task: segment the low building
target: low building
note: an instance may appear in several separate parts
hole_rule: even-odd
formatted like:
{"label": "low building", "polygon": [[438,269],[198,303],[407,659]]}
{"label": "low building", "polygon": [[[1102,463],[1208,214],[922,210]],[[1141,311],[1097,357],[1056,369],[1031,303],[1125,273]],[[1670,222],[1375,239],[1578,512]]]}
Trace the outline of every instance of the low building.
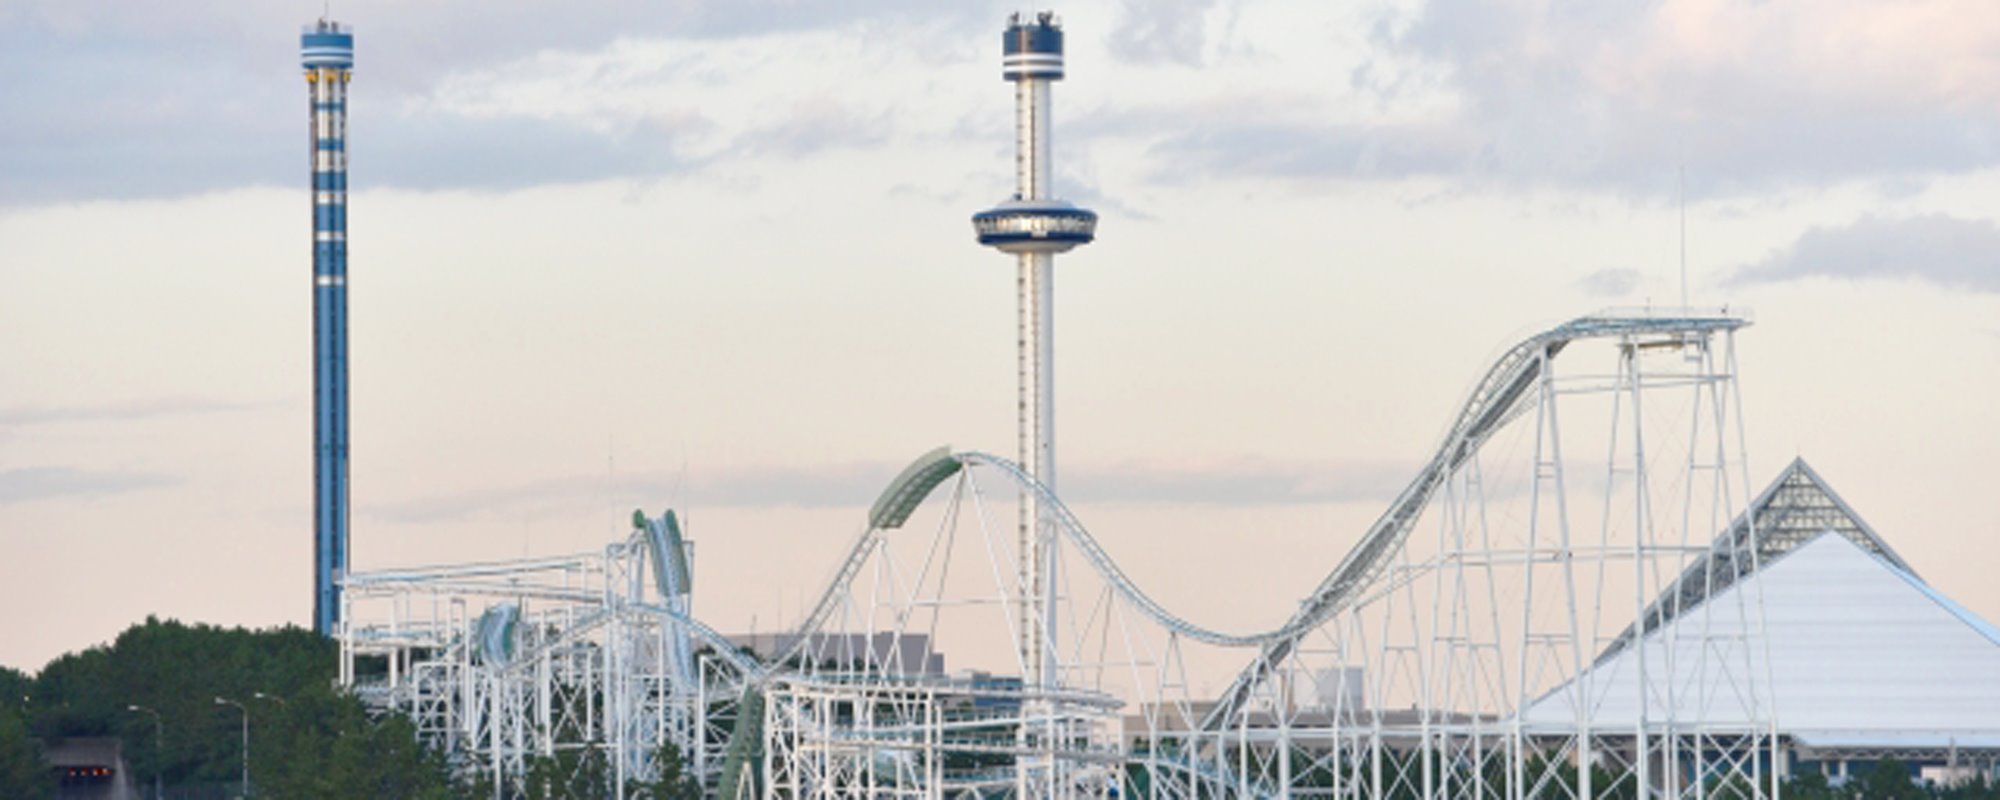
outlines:
{"label": "low building", "polygon": [[72,737],[47,742],[44,747],[44,759],[57,775],[57,800],[137,800],[140,796],[129,769],[122,756],[121,740],[114,737]]}

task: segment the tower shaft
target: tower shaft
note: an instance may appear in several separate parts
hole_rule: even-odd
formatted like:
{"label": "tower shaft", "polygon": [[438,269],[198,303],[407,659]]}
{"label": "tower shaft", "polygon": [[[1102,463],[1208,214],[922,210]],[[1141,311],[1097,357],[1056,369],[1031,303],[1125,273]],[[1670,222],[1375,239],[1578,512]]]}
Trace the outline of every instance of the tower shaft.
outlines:
{"label": "tower shaft", "polygon": [[[1040,250],[1017,253],[1019,397],[1019,461],[1026,472],[1052,491],[1056,489],[1054,373],[1054,253]],[[1052,532],[1046,523],[1038,499],[1030,495],[1022,502],[1018,547],[1022,593],[1020,633],[1025,685],[1041,687],[1053,682],[1053,655],[1046,646],[1053,640],[1055,619]],[[1044,77],[1026,77],[1016,82],[1016,197],[1029,202],[1053,199],[1050,123],[1051,80]]]}
{"label": "tower shaft", "polygon": [[1027,77],[1015,82],[1016,102],[1017,197],[1024,200],[1053,200],[1052,187],[1053,164],[1050,156],[1051,138],[1051,80],[1043,77]]}
{"label": "tower shaft", "polygon": [[340,618],[339,580],[348,566],[349,500],[349,421],[346,200],[347,194],[346,121],[347,88],[352,68],[352,35],[339,26],[323,20],[302,35],[302,55],[309,91],[313,234],[314,453],[314,630],[324,635],[335,634]]}

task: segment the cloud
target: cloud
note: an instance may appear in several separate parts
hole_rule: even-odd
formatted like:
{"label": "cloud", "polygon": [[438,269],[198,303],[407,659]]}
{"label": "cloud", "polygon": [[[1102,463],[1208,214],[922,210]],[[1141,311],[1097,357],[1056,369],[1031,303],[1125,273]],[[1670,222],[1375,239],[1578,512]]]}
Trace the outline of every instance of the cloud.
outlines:
{"label": "cloud", "polygon": [[1268,122],[1230,121],[1280,118],[1287,112],[1278,100],[1264,110],[1249,110],[1243,117],[1212,117],[1201,123],[1198,116],[1175,111],[1137,114],[1137,130],[1186,130],[1162,138],[1149,149],[1159,167],[1148,177],[1162,182],[1182,183],[1222,176],[1243,176],[1289,179],[1396,179],[1419,176],[1454,176],[1475,174],[1495,167],[1497,156],[1485,143],[1451,127],[1402,123],[1335,125],[1277,120]]}
{"label": "cloud", "polygon": [[1627,296],[1640,286],[1643,281],[1643,273],[1633,269],[1607,268],[1590,273],[1577,281],[1576,285],[1588,295],[1601,298],[1615,298]]}
{"label": "cloud", "polygon": [[1218,0],[1121,0],[1115,21],[1107,37],[1108,50],[1116,58],[1135,63],[1172,63],[1193,66],[1201,64],[1207,41],[1205,16]]}
{"label": "cloud", "polygon": [[1546,3],[1539,0],[1430,0],[1412,12],[1385,5],[1368,57],[1351,73],[1350,86],[1359,96],[1337,105],[1325,90],[1314,103],[1274,97],[1241,104],[1229,115],[1196,100],[1136,111],[1186,133],[1153,137],[1157,163],[1198,170],[1195,175],[1360,180],[1437,177],[1507,188],[1551,186],[1652,197],[1674,194],[1677,168],[1686,165],[1689,197],[1717,197],[1850,180],[1903,181],[2000,165],[2000,20],[1982,0],[1919,0],[1891,5],[1863,0],[1770,0],[1763,2]]}
{"label": "cloud", "polygon": [[121,422],[173,416],[218,414],[254,409],[270,405],[269,403],[233,401],[203,398],[169,397],[118,403],[53,406],[19,406],[0,409],[0,428],[19,427],[86,422]]}
{"label": "cloud", "polygon": [[[1370,48],[1340,93],[1323,40],[1286,30],[1237,31],[1238,23],[1282,18],[1293,30],[1312,26],[1287,14],[1249,14],[1222,0],[1119,0],[1103,40],[1112,57],[1140,66],[1246,67],[1251,80],[1220,83],[1228,104],[1197,96],[1108,109],[1130,125],[1098,133],[1141,137],[1162,181],[1204,181],[1227,176],[1316,180],[1372,180],[1435,177],[1503,187],[1550,185],[1658,197],[1673,193],[1675,168],[1686,165],[1694,199],[1863,178],[1885,187],[1920,185],[1925,177],[2000,165],[2000,19],[1985,0],[1796,0],[1554,4],[1533,0],[1448,0],[1380,5]],[[367,186],[485,189],[697,170],[719,159],[828,146],[813,124],[860,123],[844,145],[881,145],[905,123],[874,108],[832,108],[710,129],[723,140],[691,146],[691,128],[642,124],[636,111],[484,115],[426,102],[462,76],[503,72],[507,83],[536,80],[535,64],[653,42],[694,57],[646,80],[683,94],[705,82],[727,84],[781,109],[793,100],[745,79],[745,70],[809,81],[823,73],[803,65],[847,63],[892,52],[921,63],[947,63],[989,46],[1001,10],[990,5],[894,0],[801,4],[791,0],[580,0],[560,8],[451,1],[346,0],[337,11],[357,28],[355,167]],[[0,9],[0,91],[14,111],[0,131],[0,207],[94,199],[177,196],[245,186],[299,184],[303,111],[294,33],[320,11],[317,4],[197,2],[135,6],[113,0],[23,0]],[[640,81],[605,64],[574,86]],[[1215,43],[1254,38],[1264,45],[1253,58]],[[807,51],[784,47],[816,36],[849,46]],[[1140,72],[1136,79],[1168,85],[1166,76]]]}
{"label": "cloud", "polygon": [[394,135],[375,140],[358,135],[352,148],[357,183],[419,189],[505,190],[555,183],[578,183],[618,177],[652,176],[687,171],[695,162],[681,155],[680,139],[686,132],[700,127],[699,119],[659,125],[634,124],[600,132],[566,121],[516,117],[480,120],[439,113],[408,114],[395,122]]}
{"label": "cloud", "polygon": [[221,187],[269,183],[302,170],[303,101],[290,70],[258,80],[246,54],[207,52],[174,42],[136,40],[108,33],[100,37],[43,36],[39,31],[0,26],[0,96],[8,97],[9,124],[0,127],[0,205],[72,201],[106,197],[139,198],[186,194]]}
{"label": "cloud", "polygon": [[890,117],[884,113],[868,114],[819,96],[792,106],[775,121],[748,132],[734,142],[731,149],[741,154],[767,154],[788,157],[801,157],[832,149],[869,147],[889,140],[893,128]]}
{"label": "cloud", "polygon": [[[980,4],[941,4],[919,0],[856,0],[844,3],[800,3],[795,0],[688,0],[666,3],[649,0],[573,0],[559,8],[462,0],[437,0],[415,4],[394,0],[344,0],[333,7],[335,19],[356,29],[358,64],[399,95],[426,88],[452,72],[508,62],[545,51],[596,50],[620,39],[657,38],[710,41],[835,28],[859,23],[923,25],[957,30],[990,30],[999,20]],[[64,45],[121,44],[136,59],[166,52],[203,55],[210,62],[262,63],[281,58],[287,85],[295,83],[297,32],[320,15],[323,3],[298,1],[245,4],[220,0],[137,6],[121,0],[16,0],[0,11],[0,32]]]}
{"label": "cloud", "polygon": [[[111,0],[26,0],[0,9],[0,94],[12,112],[0,130],[0,206],[181,196],[246,186],[303,184],[305,99],[297,61],[297,31],[320,12],[320,3],[184,3],[136,6]],[[628,41],[671,41],[690,49],[754,38],[836,30],[858,42],[882,26],[956,32],[929,40],[955,41],[997,23],[979,4],[942,4],[905,0],[810,4],[779,0],[652,2],[645,0],[580,0],[558,9],[452,0],[417,4],[352,0],[339,4],[339,17],[355,26],[357,57],[353,111],[355,168],[367,185],[383,187],[501,189],[540,183],[587,181],[615,175],[650,176],[691,167],[677,139],[684,129],[619,120],[609,125],[577,124],[576,120],[483,118],[424,103],[435,90],[457,76],[521,62],[545,53],[594,52]]]}
{"label": "cloud", "polygon": [[2000,294],[2000,226],[1991,220],[1974,220],[1934,214],[1898,219],[1869,216],[1843,226],[1810,228],[1792,244],[1772,252],[1763,260],[1740,267],[1727,280],[1737,285],[1779,282],[1814,277],[1854,280],[1873,279],[1900,279],[1921,281],[1948,289]]}
{"label": "cloud", "polygon": [[84,469],[65,467],[29,467],[23,468],[0,469],[0,506],[67,497],[95,498],[176,485],[182,481],[175,477],[152,472]]}

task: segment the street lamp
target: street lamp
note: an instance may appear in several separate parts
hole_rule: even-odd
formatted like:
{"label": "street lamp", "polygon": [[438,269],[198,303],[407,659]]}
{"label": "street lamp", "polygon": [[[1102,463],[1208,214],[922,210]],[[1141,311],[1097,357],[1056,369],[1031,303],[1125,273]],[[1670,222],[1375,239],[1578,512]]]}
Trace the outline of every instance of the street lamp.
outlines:
{"label": "street lamp", "polygon": [[282,706],[288,706],[288,702],[283,697],[259,691],[253,694],[254,698],[273,701],[278,703]]}
{"label": "street lamp", "polygon": [[242,715],[242,766],[240,791],[246,799],[250,794],[248,761],[249,751],[249,718],[247,709],[242,703],[217,696],[214,700],[215,704],[235,706]]}
{"label": "street lamp", "polygon": [[161,714],[156,710],[134,704],[128,706],[128,711],[148,714],[152,716],[156,727],[155,748],[155,777],[154,800],[159,800],[163,799],[162,774],[165,765],[164,754],[163,724]]}

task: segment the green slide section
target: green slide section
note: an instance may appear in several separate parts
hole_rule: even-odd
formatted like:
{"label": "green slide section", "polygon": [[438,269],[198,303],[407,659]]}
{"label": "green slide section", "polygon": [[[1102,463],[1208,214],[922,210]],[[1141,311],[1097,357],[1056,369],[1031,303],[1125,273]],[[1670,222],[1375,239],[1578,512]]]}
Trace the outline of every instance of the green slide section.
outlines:
{"label": "green slide section", "polygon": [[764,698],[755,685],[746,688],[737,709],[737,720],[727,745],[717,795],[722,800],[730,800],[741,797],[762,797],[762,787],[758,785],[762,776]]}

